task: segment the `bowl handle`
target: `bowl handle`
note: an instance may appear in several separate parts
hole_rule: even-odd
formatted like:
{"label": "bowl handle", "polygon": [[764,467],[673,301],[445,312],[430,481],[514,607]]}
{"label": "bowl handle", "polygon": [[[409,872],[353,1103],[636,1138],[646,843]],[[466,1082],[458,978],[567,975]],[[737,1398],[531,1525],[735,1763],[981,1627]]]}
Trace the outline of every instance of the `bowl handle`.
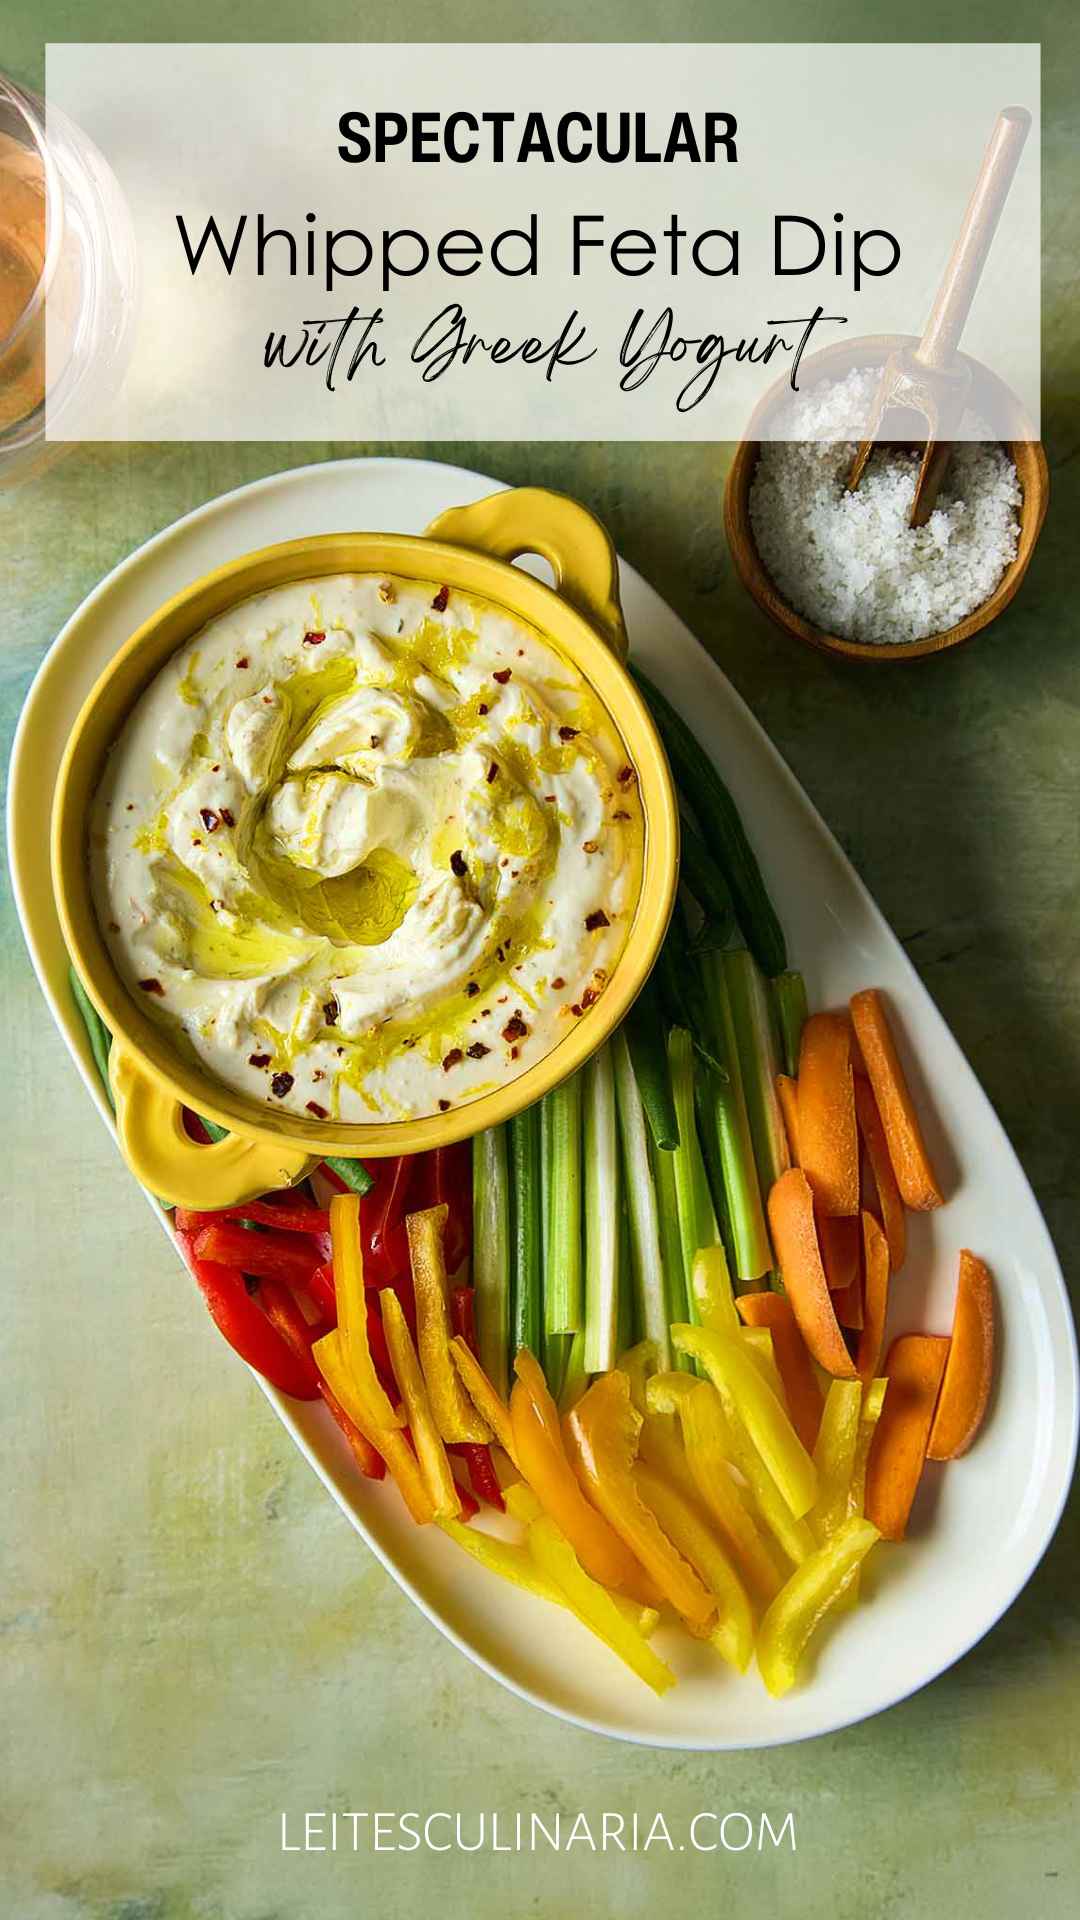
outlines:
{"label": "bowl handle", "polygon": [[533,552],[545,558],[553,568],[557,592],[583,614],[621,660],[626,657],[628,643],[620,601],[617,557],[608,531],[585,507],[569,496],[545,489],[526,487],[498,492],[468,506],[451,509],[438,516],[426,529],[426,537],[459,545],[508,561]]}
{"label": "bowl handle", "polygon": [[211,1145],[192,1140],[185,1129],[181,1104],[159,1084],[137,1057],[115,1039],[109,1054],[109,1077],[115,1103],[117,1128],[123,1155],[138,1181],[150,1192],[169,1204],[205,1211],[243,1203],[273,1189],[290,1186],[307,1175],[319,1160],[283,1142],[256,1140],[233,1132]]}

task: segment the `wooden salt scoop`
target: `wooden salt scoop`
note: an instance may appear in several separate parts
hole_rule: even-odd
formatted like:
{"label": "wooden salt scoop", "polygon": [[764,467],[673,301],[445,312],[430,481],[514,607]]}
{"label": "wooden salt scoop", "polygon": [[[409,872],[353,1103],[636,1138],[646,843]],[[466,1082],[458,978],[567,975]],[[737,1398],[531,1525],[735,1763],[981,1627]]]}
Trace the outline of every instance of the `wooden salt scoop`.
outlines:
{"label": "wooden salt scoop", "polygon": [[[924,526],[933,511],[951,452],[951,443],[968,399],[971,382],[971,364],[957,358],[957,349],[1031,123],[1028,110],[1010,106],[998,115],[965,216],[919,345],[895,349],[886,361],[874,404],[868,437],[859,444],[847,481],[848,490],[857,489],[877,439],[925,441],[909,522],[912,527]],[[888,436],[882,434],[882,425],[889,414],[894,416]]]}

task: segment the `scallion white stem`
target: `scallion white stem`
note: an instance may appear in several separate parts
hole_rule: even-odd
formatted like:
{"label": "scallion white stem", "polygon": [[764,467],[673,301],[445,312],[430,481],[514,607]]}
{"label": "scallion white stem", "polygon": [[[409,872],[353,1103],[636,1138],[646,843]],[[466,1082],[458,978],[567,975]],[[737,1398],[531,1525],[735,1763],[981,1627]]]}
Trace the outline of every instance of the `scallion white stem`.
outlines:
{"label": "scallion white stem", "polygon": [[510,1195],[505,1128],[499,1126],[477,1135],[473,1143],[473,1272],[476,1333],[480,1361],[499,1394],[505,1398],[509,1381],[510,1297],[511,1289],[510,1242]]}
{"label": "scallion white stem", "polygon": [[631,1250],[641,1335],[655,1342],[660,1370],[665,1371],[671,1368],[670,1321],[660,1240],[656,1192],[648,1152],[648,1128],[625,1036],[619,1031],[612,1040],[617,1102],[629,1215]]}
{"label": "scallion white stem", "polygon": [[546,1095],[542,1103],[542,1155],[544,1247],[543,1256],[544,1328],[546,1335],[574,1334],[583,1322],[582,1252],[582,1077],[576,1074]]}
{"label": "scallion white stem", "polygon": [[614,1074],[610,1045],[604,1045],[583,1070],[583,1144],[585,1200],[584,1238],[585,1256],[585,1325],[583,1363],[586,1373],[605,1372],[614,1365],[617,1350],[620,1274],[619,1249],[620,1176]]}

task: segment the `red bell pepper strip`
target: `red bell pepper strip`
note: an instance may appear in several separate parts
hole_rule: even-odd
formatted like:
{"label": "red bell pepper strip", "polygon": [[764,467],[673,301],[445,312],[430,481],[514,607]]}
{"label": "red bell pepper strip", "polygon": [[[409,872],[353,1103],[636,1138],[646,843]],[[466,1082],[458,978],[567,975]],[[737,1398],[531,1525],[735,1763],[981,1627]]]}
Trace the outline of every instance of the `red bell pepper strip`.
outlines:
{"label": "red bell pepper strip", "polygon": [[236,1220],[215,1220],[195,1234],[194,1249],[197,1258],[235,1267],[258,1278],[276,1278],[293,1287],[304,1288],[314,1267],[322,1263],[320,1250],[312,1243],[306,1243],[294,1234],[277,1233],[272,1230],[250,1232]]}
{"label": "red bell pepper strip", "polygon": [[337,1306],[332,1264],[324,1263],[313,1268],[303,1288],[312,1300],[329,1329],[337,1326]]}
{"label": "red bell pepper strip", "polygon": [[318,1398],[319,1390],[314,1364],[309,1357],[305,1362],[290,1347],[247,1288],[243,1272],[238,1268],[203,1259],[196,1254],[192,1235],[179,1229],[174,1237],[199,1286],[213,1320],[234,1350],[272,1385],[292,1397],[305,1400]]}
{"label": "red bell pepper strip", "polygon": [[346,1438],[362,1473],[369,1478],[381,1481],[386,1475],[386,1465],[382,1457],[355,1425],[333,1394],[326,1382],[320,1376],[320,1392],[330,1412]]}
{"label": "red bell pepper strip", "polygon": [[265,1198],[209,1212],[202,1212],[179,1208],[175,1210],[176,1225],[186,1230],[196,1232],[216,1222],[234,1219],[247,1220],[288,1231],[328,1237],[330,1231],[328,1211],[310,1202],[292,1198],[273,1203]]}
{"label": "red bell pepper strip", "polygon": [[[296,1354],[302,1358],[309,1353],[313,1342],[331,1330],[323,1321],[309,1323],[290,1290],[283,1282],[273,1278],[263,1278],[256,1283],[255,1294],[271,1322]],[[316,1379],[320,1378],[316,1367]]]}
{"label": "red bell pepper strip", "polygon": [[451,1276],[456,1274],[471,1252],[472,1230],[471,1143],[463,1142],[450,1147],[435,1149],[421,1157],[417,1181],[421,1198],[417,1205],[428,1208],[446,1204],[448,1211],[444,1232],[444,1255],[447,1271]]}
{"label": "red bell pepper strip", "polygon": [[391,1284],[409,1269],[408,1245],[404,1227],[405,1208],[417,1165],[417,1156],[396,1156],[379,1162],[374,1185],[360,1201],[360,1223],[364,1254],[365,1285],[379,1288]]}
{"label": "red bell pepper strip", "polygon": [[[498,1511],[505,1511],[505,1505],[489,1446],[481,1443],[456,1443],[452,1450],[460,1455],[465,1463],[473,1489],[480,1499]],[[476,1351],[474,1316],[474,1290],[470,1287],[460,1287],[452,1290],[450,1304],[451,1322],[454,1333],[462,1338],[475,1355]]]}

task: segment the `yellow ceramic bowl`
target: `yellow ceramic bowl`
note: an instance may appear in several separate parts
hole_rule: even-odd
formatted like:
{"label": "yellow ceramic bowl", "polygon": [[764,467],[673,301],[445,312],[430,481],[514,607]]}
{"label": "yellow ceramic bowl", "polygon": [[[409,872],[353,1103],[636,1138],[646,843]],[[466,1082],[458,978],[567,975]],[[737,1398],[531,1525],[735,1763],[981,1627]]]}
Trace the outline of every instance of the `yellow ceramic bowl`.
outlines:
{"label": "yellow ceramic bowl", "polygon": [[[369,532],[302,538],[248,554],[204,577],[166,603],[126,642],[97,682],[76,721],[60,770],[52,819],[52,878],[65,940],[90,998],[114,1036],[109,1066],[120,1141],[131,1170],[150,1191],[175,1204],[205,1209],[234,1204],[300,1179],[325,1155],[380,1157],[443,1146],[510,1118],[578,1068],[623,1018],[653,965],[670,917],[678,868],[678,814],[670,773],[657,733],[624,663],[626,639],[619,600],[616,557],[606,529],[576,501],[544,490],[520,488],[444,514],[420,538]],[[97,924],[90,888],[86,841],[90,805],[107,755],[133,705],[170,655],[220,612],[257,593],[297,578],[375,570],[441,583],[502,606],[537,628],[573,661],[609,714],[636,770],[646,826],[642,885],[628,940],[605,992],[552,1051],[520,1077],[448,1114],[387,1123],[332,1124],[276,1112],[228,1088],[172,1047],[167,1036],[136,1004],[112,964]],[[228,1130],[228,1138],[206,1146],[191,1141],[182,1122],[186,1106]],[[539,553],[554,567],[555,591],[509,563],[524,553]]]}

